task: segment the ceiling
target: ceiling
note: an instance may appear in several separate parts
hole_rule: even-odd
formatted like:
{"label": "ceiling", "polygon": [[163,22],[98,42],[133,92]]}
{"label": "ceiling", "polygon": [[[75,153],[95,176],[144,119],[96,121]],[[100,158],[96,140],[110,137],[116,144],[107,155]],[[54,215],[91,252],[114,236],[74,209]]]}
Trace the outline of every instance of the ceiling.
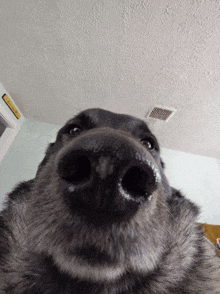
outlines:
{"label": "ceiling", "polygon": [[[86,108],[98,107],[117,112],[130,114],[149,121],[151,128],[158,137],[162,147],[220,159],[220,2],[216,0],[186,0],[182,1],[170,0],[67,0],[0,0],[0,65],[0,81],[11,95],[26,118],[61,125],[78,112]],[[156,105],[178,109],[168,122],[145,119],[146,114]]]}

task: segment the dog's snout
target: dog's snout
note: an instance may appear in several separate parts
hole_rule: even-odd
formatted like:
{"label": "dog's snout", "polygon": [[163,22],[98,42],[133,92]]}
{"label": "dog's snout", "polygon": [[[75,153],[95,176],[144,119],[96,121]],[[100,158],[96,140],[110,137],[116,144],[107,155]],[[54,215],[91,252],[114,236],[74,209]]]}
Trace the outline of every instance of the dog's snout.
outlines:
{"label": "dog's snout", "polygon": [[77,152],[78,153],[74,154],[74,149],[71,153],[66,155],[59,161],[58,168],[59,175],[64,179],[71,182],[75,185],[79,185],[81,183],[89,180],[91,173],[91,164],[90,160],[88,156],[82,153],[81,154]]}
{"label": "dog's snout", "polygon": [[140,199],[147,198],[155,190],[157,182],[156,177],[153,170],[148,164],[145,164],[141,166],[131,166],[126,172],[122,179],[121,183],[121,187],[123,190],[123,192],[133,199],[137,201],[142,200]]}
{"label": "dog's snout", "polygon": [[61,151],[57,161],[57,170],[59,175],[66,183],[66,189],[65,194],[74,201],[79,201],[82,207],[84,205],[91,209],[114,210],[122,212],[126,211],[126,204],[131,208],[132,203],[137,206],[137,203],[141,203],[149,197],[157,187],[159,179],[159,172],[156,171],[156,165],[153,164],[153,158],[145,148],[138,142],[134,139],[116,132],[106,131],[91,131],[81,136],[68,145],[64,151]]}

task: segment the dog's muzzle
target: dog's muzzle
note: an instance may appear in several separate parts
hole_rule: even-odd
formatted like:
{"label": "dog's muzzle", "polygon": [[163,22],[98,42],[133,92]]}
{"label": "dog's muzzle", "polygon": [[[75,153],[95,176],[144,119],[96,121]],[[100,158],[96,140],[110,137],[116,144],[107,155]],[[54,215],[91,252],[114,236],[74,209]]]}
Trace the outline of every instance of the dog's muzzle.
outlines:
{"label": "dog's muzzle", "polygon": [[107,214],[115,213],[118,214],[126,214],[135,210],[138,206],[149,198],[157,188],[158,182],[160,182],[160,173],[153,158],[147,149],[138,141],[122,132],[106,128],[101,128],[88,131],[76,138],[61,150],[56,159],[57,172],[61,179],[59,186],[68,203],[72,209],[79,209],[92,212],[101,212]]}

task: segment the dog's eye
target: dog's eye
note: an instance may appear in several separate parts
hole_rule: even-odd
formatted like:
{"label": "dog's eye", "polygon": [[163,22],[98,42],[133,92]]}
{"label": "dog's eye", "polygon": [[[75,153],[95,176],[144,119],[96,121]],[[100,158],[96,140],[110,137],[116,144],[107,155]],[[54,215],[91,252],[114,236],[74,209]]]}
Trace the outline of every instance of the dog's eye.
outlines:
{"label": "dog's eye", "polygon": [[69,128],[69,134],[72,136],[79,135],[77,134],[81,133],[82,130],[79,126],[75,125]]}
{"label": "dog's eye", "polygon": [[145,138],[147,139],[142,139],[141,142],[146,146],[148,150],[152,150],[155,149],[155,144],[152,138]]}

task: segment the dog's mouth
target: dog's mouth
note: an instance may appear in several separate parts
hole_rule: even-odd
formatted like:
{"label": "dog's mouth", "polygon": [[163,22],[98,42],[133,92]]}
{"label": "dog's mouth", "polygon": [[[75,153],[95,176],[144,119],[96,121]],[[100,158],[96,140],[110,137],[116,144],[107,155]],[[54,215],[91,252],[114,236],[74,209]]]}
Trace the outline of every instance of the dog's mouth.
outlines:
{"label": "dog's mouth", "polygon": [[93,245],[89,245],[85,246],[85,245],[82,247],[77,247],[70,251],[69,254],[72,255],[77,256],[77,259],[82,260],[80,261],[85,262],[90,265],[93,266],[101,265],[104,266],[104,265],[113,266],[117,264],[117,259],[116,261],[115,257],[108,255],[110,254],[103,249],[97,248],[97,247]]}

